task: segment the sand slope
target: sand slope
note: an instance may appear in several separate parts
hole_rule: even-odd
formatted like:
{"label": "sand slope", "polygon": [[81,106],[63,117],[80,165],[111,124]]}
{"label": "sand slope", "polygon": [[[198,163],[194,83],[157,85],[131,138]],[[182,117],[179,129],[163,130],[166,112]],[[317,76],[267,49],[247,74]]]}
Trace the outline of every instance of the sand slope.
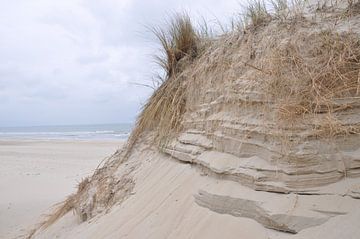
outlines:
{"label": "sand slope", "polygon": [[[356,238],[359,226],[356,222],[360,217],[360,201],[352,197],[334,193],[344,187],[353,184],[359,185],[360,181],[348,179],[339,183],[322,195],[312,195],[278,194],[254,191],[235,182],[208,175],[200,169],[190,164],[179,163],[175,160],[156,153],[147,152],[139,153],[127,163],[135,168],[131,175],[132,179],[136,182],[135,186],[127,200],[120,204],[116,204],[108,211],[104,211],[86,222],[82,222],[76,214],[70,212],[49,228],[35,235],[34,238],[109,238],[155,238],[256,238],[262,239],[271,238]],[[283,233],[278,229],[289,231]],[[298,234],[294,235],[295,230]]]}

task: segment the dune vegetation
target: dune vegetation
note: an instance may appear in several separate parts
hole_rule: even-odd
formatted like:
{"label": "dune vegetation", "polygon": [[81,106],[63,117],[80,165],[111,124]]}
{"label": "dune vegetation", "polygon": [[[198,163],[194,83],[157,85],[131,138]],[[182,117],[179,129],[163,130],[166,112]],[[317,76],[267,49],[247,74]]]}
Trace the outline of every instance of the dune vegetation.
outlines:
{"label": "dune vegetation", "polygon": [[[308,1],[298,0],[291,1],[283,0],[276,0],[268,2],[258,0],[249,2],[244,11],[232,20],[228,31],[216,36],[209,33],[213,31],[206,26],[195,26],[188,15],[175,15],[164,28],[154,28],[153,31],[161,45],[162,52],[155,58],[166,74],[160,86],[149,99],[138,118],[136,126],[129,139],[129,151],[143,131],[151,131],[155,132],[156,143],[160,146],[166,144],[173,135],[180,131],[182,127],[181,122],[187,106],[191,105],[189,93],[192,86],[197,84],[189,76],[189,71],[208,70],[211,66],[204,66],[208,53],[220,44],[236,43],[238,47],[231,50],[238,50],[244,57],[238,59],[243,66],[257,70],[260,75],[253,81],[260,81],[271,100],[276,101],[279,120],[290,121],[312,117],[318,114],[325,115],[319,124],[314,127],[314,134],[323,137],[333,136],[339,134],[360,133],[359,127],[352,125],[342,125],[336,117],[336,112],[347,106],[340,101],[350,101],[359,97],[360,83],[360,40],[358,35],[351,30],[344,32],[339,32],[336,25],[337,19],[346,19],[357,13],[360,3],[353,1],[317,1],[315,15],[304,10]],[[282,32],[294,32],[302,26],[309,28],[313,24],[315,29],[305,34],[297,34],[291,37],[286,43],[282,44],[269,34],[267,41],[271,46],[260,56],[255,56],[253,49],[246,49],[249,41],[254,41],[261,32],[270,27],[275,28]],[[324,28],[316,28],[316,22],[331,21],[335,21]],[[331,14],[338,7],[347,4],[342,12]],[[224,65],[228,63],[219,58],[216,65]]]}

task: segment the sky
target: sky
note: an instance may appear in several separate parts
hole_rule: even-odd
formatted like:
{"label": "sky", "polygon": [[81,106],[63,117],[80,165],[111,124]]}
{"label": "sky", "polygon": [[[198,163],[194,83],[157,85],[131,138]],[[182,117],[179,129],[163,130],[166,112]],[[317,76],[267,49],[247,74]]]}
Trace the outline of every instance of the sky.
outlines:
{"label": "sky", "polygon": [[158,46],[148,27],[164,25],[164,21],[173,13],[187,11],[195,22],[204,17],[211,26],[218,21],[225,23],[239,10],[239,0],[132,0],[63,0],[59,1],[49,0],[0,0],[1,5],[0,18],[0,126],[64,125],[71,124],[94,124],[132,122],[153,90],[138,84],[150,84],[158,68],[151,57],[158,51]]}

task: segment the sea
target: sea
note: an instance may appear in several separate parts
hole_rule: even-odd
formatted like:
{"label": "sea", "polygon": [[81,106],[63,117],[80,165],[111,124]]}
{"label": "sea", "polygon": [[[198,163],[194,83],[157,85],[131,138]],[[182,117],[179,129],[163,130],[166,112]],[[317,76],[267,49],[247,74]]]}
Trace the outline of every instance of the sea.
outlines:
{"label": "sea", "polygon": [[126,140],[130,134],[133,124],[129,123],[121,123],[117,124],[102,124],[80,125],[69,125],[35,126],[13,127],[0,127],[0,139],[9,139],[50,140],[54,139],[57,140],[61,139],[68,140]]}

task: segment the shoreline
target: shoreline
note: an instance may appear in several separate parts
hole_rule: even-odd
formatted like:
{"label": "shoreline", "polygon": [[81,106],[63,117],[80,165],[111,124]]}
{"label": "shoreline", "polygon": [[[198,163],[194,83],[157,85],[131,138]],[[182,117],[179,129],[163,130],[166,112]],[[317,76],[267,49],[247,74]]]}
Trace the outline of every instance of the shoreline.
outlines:
{"label": "shoreline", "polygon": [[111,155],[124,144],[125,140],[97,139],[28,139],[0,138],[0,161],[1,165],[0,172],[0,188],[2,195],[0,198],[0,238],[18,238],[27,233],[32,226],[41,219],[41,215],[48,212],[57,203],[61,202],[69,195],[75,192],[77,184],[84,178],[92,174],[96,167],[107,157]]}
{"label": "shoreline", "polygon": [[92,138],[86,139],[82,139],[62,138],[48,138],[44,139],[40,138],[1,138],[0,136],[0,143],[13,142],[29,142],[33,143],[40,142],[52,142],[56,143],[57,142],[61,143],[72,142],[93,143],[119,143],[123,144],[128,140],[126,139],[112,139],[108,138],[98,139],[90,139]]}

